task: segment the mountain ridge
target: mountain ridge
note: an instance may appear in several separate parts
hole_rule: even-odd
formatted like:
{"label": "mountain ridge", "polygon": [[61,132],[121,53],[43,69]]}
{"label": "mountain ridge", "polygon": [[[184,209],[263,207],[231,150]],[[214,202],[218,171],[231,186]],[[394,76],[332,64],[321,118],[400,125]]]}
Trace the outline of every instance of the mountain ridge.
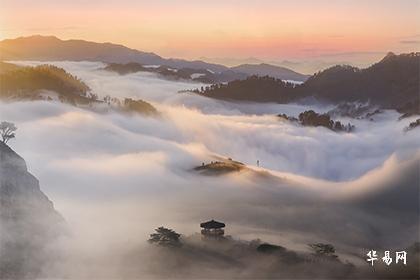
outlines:
{"label": "mountain ridge", "polygon": [[[27,37],[20,37],[13,39],[7,39],[0,41],[0,60],[6,61],[15,60],[38,60],[43,61],[64,60],[81,61],[85,60],[90,61],[99,61],[107,63],[118,63],[123,64],[135,62],[145,65],[158,65],[176,68],[186,68],[208,70],[215,72],[227,72],[232,71],[239,75],[234,77],[239,77],[244,73],[220,64],[210,63],[199,60],[189,60],[174,58],[164,58],[152,52],[146,52],[130,48],[120,44],[116,44],[108,42],[100,43],[76,39],[62,40],[55,36],[32,35]],[[300,81],[307,76],[296,72],[295,78]],[[289,77],[281,77],[281,73],[276,73],[277,78],[287,79]],[[284,68],[293,72],[291,69]],[[256,72],[250,74],[259,74]]]}
{"label": "mountain ridge", "polygon": [[292,70],[285,67],[272,65],[267,63],[254,64],[250,64],[246,63],[248,64],[243,64],[230,68],[235,71],[240,72],[251,75],[269,76],[280,79],[285,80],[305,81],[310,75],[305,75]]}

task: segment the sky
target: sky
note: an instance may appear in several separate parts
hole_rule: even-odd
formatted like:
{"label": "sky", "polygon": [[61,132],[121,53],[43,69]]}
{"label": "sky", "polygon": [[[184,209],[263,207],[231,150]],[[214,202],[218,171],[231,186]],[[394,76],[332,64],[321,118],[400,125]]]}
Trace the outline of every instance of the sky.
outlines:
{"label": "sky", "polygon": [[386,0],[354,1],[310,1],[306,0],[294,1],[232,1],[168,1],[164,0],[146,1],[118,0],[90,1],[75,0],[71,1],[41,0],[36,2],[27,0],[0,0],[0,39],[11,38],[36,34],[56,36],[63,39],[83,39],[92,41],[117,43],[141,50],[153,52],[165,57],[174,57],[190,59],[204,58],[221,62],[231,59],[240,59],[255,58],[267,61],[298,60],[312,60],[316,59],[340,61],[356,60],[360,62],[373,61],[383,56],[386,52],[391,51],[398,53],[416,51],[420,50],[420,1],[412,0],[390,1]]}

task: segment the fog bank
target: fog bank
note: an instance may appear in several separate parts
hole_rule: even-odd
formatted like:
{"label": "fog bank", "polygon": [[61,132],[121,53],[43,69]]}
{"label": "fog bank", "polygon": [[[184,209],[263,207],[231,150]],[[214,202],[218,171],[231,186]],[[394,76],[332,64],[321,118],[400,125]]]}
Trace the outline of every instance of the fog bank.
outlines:
{"label": "fog bank", "polygon": [[[296,116],[301,112],[310,108],[320,112],[329,111],[329,106],[316,106],[242,103],[238,104],[215,100],[176,91],[201,86],[196,84],[163,80],[149,73],[137,73],[124,76],[99,70],[103,64],[88,62],[60,62],[54,64],[81,78],[100,96],[131,97],[140,98],[152,103],[163,115],[159,118],[113,113],[102,114],[60,103],[43,101],[5,103],[0,101],[0,119],[14,122],[18,127],[17,138],[10,142],[11,147],[25,158],[29,169],[40,181],[42,189],[55,204],[56,208],[64,217],[72,230],[71,235],[58,241],[65,255],[65,265],[56,264],[48,268],[59,274],[71,267],[81,267],[80,275],[87,276],[106,267],[109,275],[118,275],[118,271],[131,269],[122,261],[129,250],[139,250],[138,255],[146,254],[151,249],[144,244],[154,228],[163,225],[188,235],[199,231],[199,223],[213,218],[227,222],[227,234],[247,240],[258,238],[297,250],[307,250],[306,244],[313,242],[333,243],[344,258],[360,262],[369,249],[404,248],[418,239],[419,220],[418,211],[420,147],[420,129],[415,129],[407,133],[402,131],[414,118],[399,120],[395,111],[387,111],[374,117],[374,121],[341,119],[357,126],[354,133],[337,133],[324,128],[309,128],[282,121],[274,114],[283,113]],[[249,165],[247,171],[221,176],[202,176],[192,170],[196,165],[215,160],[215,156],[230,157]]]}

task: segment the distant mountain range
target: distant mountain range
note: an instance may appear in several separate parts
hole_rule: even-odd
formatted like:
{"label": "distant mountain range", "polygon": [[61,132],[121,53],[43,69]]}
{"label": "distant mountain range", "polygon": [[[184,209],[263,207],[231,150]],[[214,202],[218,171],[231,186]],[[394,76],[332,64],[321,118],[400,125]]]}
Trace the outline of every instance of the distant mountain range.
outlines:
{"label": "distant mountain range", "polygon": [[325,56],[313,57],[305,59],[298,59],[294,58],[284,59],[261,59],[253,57],[243,58],[215,57],[200,57],[200,60],[210,63],[220,64],[232,67],[247,64],[261,64],[263,63],[271,65],[284,67],[302,74],[306,74],[311,75],[319,71],[324,70],[335,65],[350,65],[362,68],[368,67],[372,62],[377,60],[386,55],[386,52],[369,52],[365,53],[344,53],[338,56]]}
{"label": "distant mountain range", "polygon": [[292,102],[307,97],[315,97],[316,99],[334,103],[360,101],[369,101],[384,108],[392,108],[396,109],[403,108],[400,112],[419,112],[420,53],[415,53],[396,55],[390,52],[380,61],[367,68],[363,69],[345,65],[340,65],[329,68],[310,77],[307,81],[300,85],[292,85],[270,77],[261,77],[253,76],[243,80],[233,81],[227,84],[212,85],[202,90],[197,90],[197,93],[213,98],[260,102],[274,102],[283,103]]}
{"label": "distant mountain range", "polygon": [[247,78],[249,75],[228,70],[220,72],[214,72],[210,70],[206,69],[180,68],[174,68],[166,66],[156,66],[150,67],[147,65],[143,65],[139,63],[132,62],[124,64],[116,63],[109,63],[103,70],[114,72],[123,75],[139,72],[149,72],[158,74],[162,78],[174,80],[188,80],[210,84],[227,82],[235,80],[239,80]]}
{"label": "distant mountain range", "polygon": [[266,64],[254,65],[243,65],[236,67],[230,68],[223,65],[204,62],[199,60],[193,61],[172,58],[166,59],[156,54],[152,53],[144,52],[126,47],[122,45],[107,43],[99,43],[80,40],[62,40],[53,36],[44,36],[36,35],[34,36],[17,38],[0,41],[0,60],[4,61],[15,60],[63,61],[61,60],[80,61],[99,61],[107,63],[114,63],[125,64],[134,62],[144,65],[157,65],[180,69],[185,68],[224,74],[217,80],[222,82],[245,78],[250,75],[260,75],[263,73],[267,73],[276,78],[290,80],[302,81],[306,80],[307,76],[283,67],[279,67]]}
{"label": "distant mountain range", "polygon": [[268,76],[283,80],[304,81],[310,76],[308,75],[304,75],[284,67],[271,65],[264,63],[259,64],[244,64],[234,67],[230,68],[235,72],[244,73],[249,75]]}

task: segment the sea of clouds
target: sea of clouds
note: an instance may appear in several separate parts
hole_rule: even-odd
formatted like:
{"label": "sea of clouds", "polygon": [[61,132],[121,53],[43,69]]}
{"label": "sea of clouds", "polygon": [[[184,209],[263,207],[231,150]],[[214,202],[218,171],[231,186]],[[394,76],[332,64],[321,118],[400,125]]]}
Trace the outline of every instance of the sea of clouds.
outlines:
{"label": "sea of clouds", "polygon": [[[331,109],[331,105],[319,105],[234,103],[216,100],[177,91],[202,87],[198,83],[165,80],[151,73],[136,73],[123,76],[102,70],[105,64],[93,62],[51,62],[80,78],[100,97],[106,96],[139,98],[152,103],[162,114],[156,118],[114,112],[100,113],[56,102],[43,101],[0,103],[0,119],[15,122],[18,128],[17,138],[9,143],[26,161],[29,169],[40,181],[41,187],[62,214],[72,229],[72,238],[64,242],[68,248],[74,249],[73,256],[105,256],[115,254],[115,248],[126,249],[143,243],[155,227],[165,225],[187,235],[199,231],[198,223],[213,218],[227,222],[227,234],[248,240],[259,238],[291,248],[305,250],[305,244],[312,242],[334,243],[343,255],[360,254],[364,258],[364,250],[370,247],[400,247],[412,244],[418,237],[418,205],[420,129],[407,132],[402,131],[414,118],[398,120],[399,113],[390,110],[375,116],[373,121],[341,118],[344,123],[350,122],[357,127],[354,133],[337,133],[324,128],[303,127],[277,119],[276,114],[283,113],[296,116],[304,110],[313,109],[318,112],[325,112]],[[218,177],[202,176],[191,170],[203,162],[215,160],[214,156],[230,157],[246,164],[257,173],[234,174]],[[268,171],[271,175],[255,176],[260,171]],[[35,65],[41,62],[19,62],[26,65]],[[261,167],[255,166],[258,159]]]}

